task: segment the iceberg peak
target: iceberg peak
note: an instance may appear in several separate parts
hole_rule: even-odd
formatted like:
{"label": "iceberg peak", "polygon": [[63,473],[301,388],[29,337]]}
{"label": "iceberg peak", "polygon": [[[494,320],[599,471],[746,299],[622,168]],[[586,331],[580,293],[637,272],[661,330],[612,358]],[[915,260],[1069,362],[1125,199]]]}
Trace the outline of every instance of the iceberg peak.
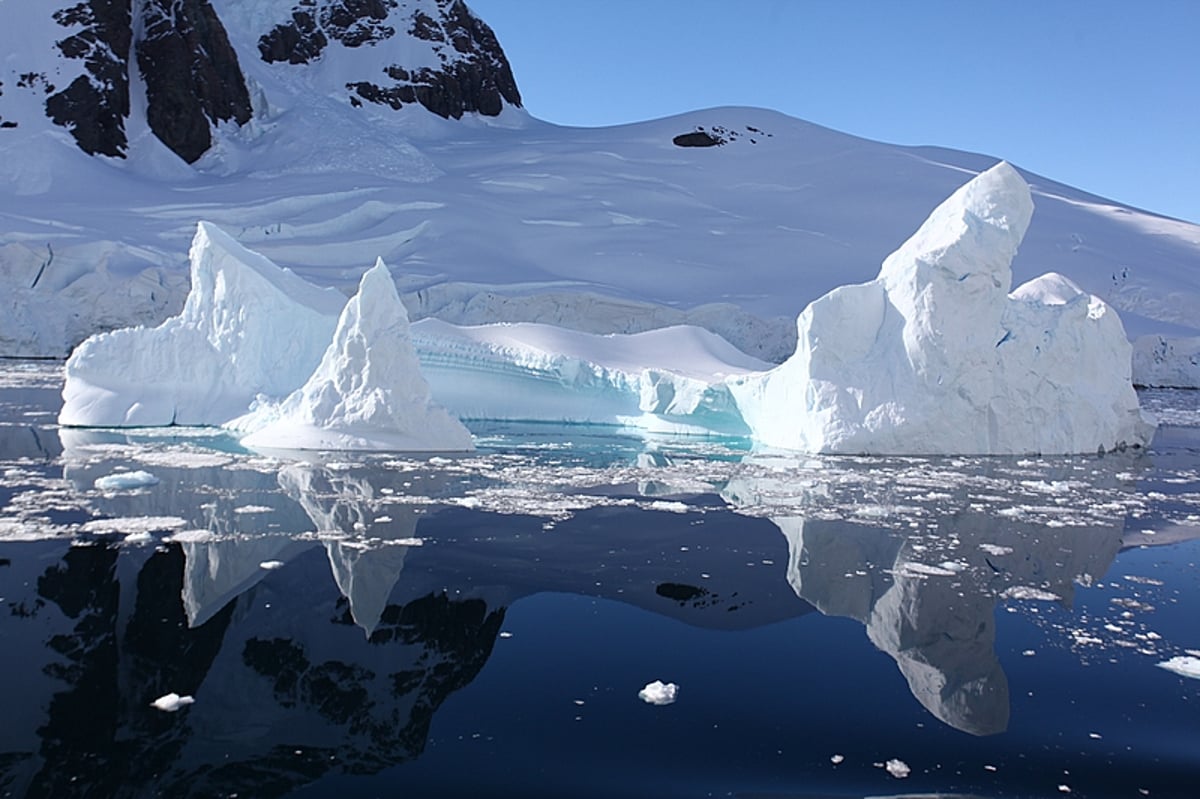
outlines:
{"label": "iceberg peak", "polygon": [[380,259],[362,277],[357,293],[346,303],[322,360],[307,381],[284,400],[274,421],[243,439],[243,445],[260,448],[354,450],[436,451],[473,451],[472,436],[458,419],[433,402],[413,345],[408,316],[386,264]]}

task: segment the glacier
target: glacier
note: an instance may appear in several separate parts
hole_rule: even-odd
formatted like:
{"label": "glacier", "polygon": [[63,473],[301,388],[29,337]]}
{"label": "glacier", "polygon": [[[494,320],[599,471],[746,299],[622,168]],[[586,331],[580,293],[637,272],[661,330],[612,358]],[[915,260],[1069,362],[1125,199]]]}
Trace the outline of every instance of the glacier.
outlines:
{"label": "glacier", "polygon": [[359,289],[341,312],[333,337],[318,366],[305,383],[282,402],[274,419],[242,439],[242,445],[253,448],[408,451],[473,451],[472,434],[443,408],[432,401],[412,343],[408,317],[388,268],[381,259],[362,276]]}
{"label": "glacier", "polygon": [[1034,213],[1030,189],[1014,168],[1002,161],[962,186],[936,209],[910,239],[884,261],[876,280],[838,288],[810,304],[797,319],[797,351],[776,369],[731,382],[732,392],[755,441],[768,446],[814,453],[869,454],[969,454],[1079,453],[1148,444],[1154,425],[1142,415],[1131,381],[1131,349],[1119,318],[1112,309],[1059,275],[1043,275],[1009,293],[1012,280],[1011,263]]}

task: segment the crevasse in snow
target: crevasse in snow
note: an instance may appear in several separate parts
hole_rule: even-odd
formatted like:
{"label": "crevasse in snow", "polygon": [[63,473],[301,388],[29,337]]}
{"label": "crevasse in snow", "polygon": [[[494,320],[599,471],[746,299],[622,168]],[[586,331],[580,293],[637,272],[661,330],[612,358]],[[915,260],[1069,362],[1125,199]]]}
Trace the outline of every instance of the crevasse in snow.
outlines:
{"label": "crevasse in snow", "polygon": [[433,402],[412,343],[408,317],[386,265],[380,260],[362,276],[358,292],[348,301],[339,318],[333,337],[322,359],[307,381],[284,400],[275,419],[243,439],[244,446],[295,449],[438,451],[469,451],[474,449],[470,432],[442,407]]}
{"label": "crevasse in snow", "polygon": [[1029,187],[1012,167],[1003,161],[966,184],[935,209],[918,231],[886,260],[874,281],[840,287],[810,304],[798,317],[798,346],[792,357],[772,371],[735,380],[730,386],[755,440],[769,446],[821,453],[968,454],[1075,453],[1148,443],[1153,426],[1142,417],[1130,377],[1130,347],[1119,319],[1107,305],[1056,274],[1038,277],[1009,294],[1012,260],[1033,215]]}

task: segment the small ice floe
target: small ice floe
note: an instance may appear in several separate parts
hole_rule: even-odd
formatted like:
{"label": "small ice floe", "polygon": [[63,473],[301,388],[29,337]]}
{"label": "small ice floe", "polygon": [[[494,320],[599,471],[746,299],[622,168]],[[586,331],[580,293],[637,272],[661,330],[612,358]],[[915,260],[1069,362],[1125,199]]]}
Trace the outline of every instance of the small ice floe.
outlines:
{"label": "small ice floe", "polygon": [[280,568],[285,564],[281,561],[275,560],[271,560],[267,561],[259,562],[259,568],[266,570],[275,570]]}
{"label": "small ice floe", "polygon": [[845,757],[841,754],[835,754],[831,756],[830,760],[832,764],[837,765],[845,761]]}
{"label": "small ice floe", "polygon": [[246,514],[256,514],[271,513],[274,509],[269,506],[248,504],[234,508],[234,513],[243,515]]}
{"label": "small ice floe", "polygon": [[638,693],[638,697],[648,704],[659,706],[672,704],[677,700],[678,686],[673,683],[665,683],[657,680],[648,684]]}
{"label": "small ice floe", "polygon": [[911,774],[911,769],[904,761],[897,759],[891,759],[886,762],[885,767],[886,771],[893,777],[899,779],[907,778]]}
{"label": "small ice floe", "polygon": [[1013,548],[989,543],[981,543],[978,547],[988,554],[995,556],[1000,556],[1010,554],[1013,552]]}
{"label": "small ice floe", "polygon": [[502,639],[507,639],[512,637],[513,633],[509,631],[501,631],[498,636]]}
{"label": "small ice floe", "polygon": [[1003,591],[1000,595],[1002,599],[1033,601],[1057,601],[1062,600],[1060,596],[1052,592],[1030,586],[1011,586]]}
{"label": "small ice floe", "polygon": [[682,502],[676,501],[657,500],[649,503],[648,508],[655,511],[678,513],[687,513],[689,509],[688,505]]}
{"label": "small ice floe", "polygon": [[106,491],[115,491],[128,490],[156,485],[160,482],[158,478],[146,471],[138,470],[127,472],[120,472],[97,478],[94,482],[94,487],[99,490]]}
{"label": "small ice floe", "polygon": [[124,544],[132,545],[149,543],[154,540],[150,532],[145,530],[128,533],[123,540]]}
{"label": "small ice floe", "polygon": [[183,707],[194,703],[194,699],[191,695],[181,696],[173,692],[171,692],[154,700],[151,704],[152,707],[165,712],[175,712]]}
{"label": "small ice floe", "polygon": [[1200,658],[1191,656],[1175,656],[1166,661],[1156,664],[1159,667],[1185,677],[1196,679],[1200,679]]}

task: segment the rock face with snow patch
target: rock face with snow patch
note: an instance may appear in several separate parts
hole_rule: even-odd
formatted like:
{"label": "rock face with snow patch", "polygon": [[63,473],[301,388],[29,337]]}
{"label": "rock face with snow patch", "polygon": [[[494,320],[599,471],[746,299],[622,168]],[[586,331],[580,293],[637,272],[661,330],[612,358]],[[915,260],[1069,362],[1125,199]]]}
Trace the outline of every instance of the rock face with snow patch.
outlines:
{"label": "rock face with snow patch", "polygon": [[[350,105],[377,104],[395,109],[416,104],[446,119],[470,113],[496,116],[506,107],[522,104],[509,64],[492,30],[460,0],[421,0],[402,4],[394,0],[151,0],[135,4],[129,0],[20,0],[0,5],[0,46],[8,57],[0,72],[0,129],[32,126],[47,121],[70,132],[79,148],[89,154],[123,158],[128,156],[131,136],[144,122],[163,145],[190,164],[210,150],[218,126],[243,126],[253,118],[251,91],[266,91],[275,107],[303,104],[314,91]],[[31,96],[13,104],[13,92]],[[130,94],[144,90],[144,104]],[[254,66],[258,80],[246,70]]]}
{"label": "rock face with snow patch", "polygon": [[64,404],[58,422],[73,426],[139,426],[211,424],[243,414],[258,394],[282,396],[301,383],[316,367],[345,297],[334,290],[317,288],[241,246],[215,226],[201,222],[191,247],[191,290],[181,314],[154,328],[129,328],[90,337],[73,352],[65,367]]}
{"label": "rock face with snow patch", "polygon": [[1143,420],[1130,379],[1130,348],[1119,319],[1108,306],[1056,275],[1039,277],[1009,295],[1012,260],[1033,213],[1029,188],[1014,169],[1002,162],[965,185],[934,210],[915,235],[885,260],[876,280],[839,288],[810,304],[799,317],[796,354],[770,373],[737,380],[731,388],[755,439],[769,446],[825,453],[974,454],[1075,453],[1148,443],[1153,427]]}
{"label": "rock face with snow patch", "polygon": [[386,265],[380,260],[363,277],[357,294],[346,304],[324,357],[305,384],[287,397],[280,407],[277,419],[242,440],[246,446],[297,449],[431,451],[473,451],[470,432],[446,410],[433,403],[413,347],[407,315]]}

